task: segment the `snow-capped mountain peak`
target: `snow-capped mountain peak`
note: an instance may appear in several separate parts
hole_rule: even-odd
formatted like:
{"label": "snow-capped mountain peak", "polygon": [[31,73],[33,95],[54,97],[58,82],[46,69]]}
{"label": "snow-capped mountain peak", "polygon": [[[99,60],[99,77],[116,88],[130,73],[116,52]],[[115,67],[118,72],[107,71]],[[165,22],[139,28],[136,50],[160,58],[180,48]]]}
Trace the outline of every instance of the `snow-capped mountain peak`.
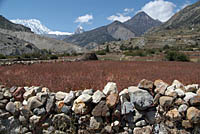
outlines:
{"label": "snow-capped mountain peak", "polygon": [[84,30],[82,26],[78,26],[75,32],[75,34],[80,34],[84,32]]}
{"label": "snow-capped mountain peak", "polygon": [[17,24],[21,24],[27,27],[31,28],[32,31],[37,34],[47,34],[52,30],[49,29],[45,26],[38,20],[36,19],[31,19],[27,20],[15,19],[17,20],[12,20],[10,21]]}
{"label": "snow-capped mountain peak", "polygon": [[9,20],[14,23],[23,25],[30,28],[33,33],[34,31],[34,33],[43,35],[46,34],[61,35],[72,35],[73,33],[66,32],[54,31],[51,30],[41,23],[39,20],[35,19],[31,19],[27,20],[24,19],[20,20],[22,19],[18,19],[14,20]]}

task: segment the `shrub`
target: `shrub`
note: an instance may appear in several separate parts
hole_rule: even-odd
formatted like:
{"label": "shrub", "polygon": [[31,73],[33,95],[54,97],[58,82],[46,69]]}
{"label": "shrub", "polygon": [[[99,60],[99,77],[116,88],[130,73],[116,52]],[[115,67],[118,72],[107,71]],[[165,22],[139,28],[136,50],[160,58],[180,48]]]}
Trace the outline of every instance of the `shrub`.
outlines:
{"label": "shrub", "polygon": [[109,53],[110,52],[109,45],[106,45],[106,51],[105,49],[106,53]]}
{"label": "shrub", "polygon": [[58,59],[58,56],[56,55],[51,55],[50,58],[51,60]]}
{"label": "shrub", "polygon": [[171,51],[167,52],[167,53],[165,57],[168,61],[189,61],[189,57],[185,54],[180,52]]}
{"label": "shrub", "polygon": [[99,50],[101,51],[97,51],[96,54],[99,55],[106,55],[106,52],[103,50]]}
{"label": "shrub", "polygon": [[143,50],[137,50],[133,51],[128,51],[124,53],[126,56],[139,56],[144,57],[142,56],[147,56],[146,52]]}
{"label": "shrub", "polygon": [[0,54],[0,59],[6,59],[6,57],[2,54]]}

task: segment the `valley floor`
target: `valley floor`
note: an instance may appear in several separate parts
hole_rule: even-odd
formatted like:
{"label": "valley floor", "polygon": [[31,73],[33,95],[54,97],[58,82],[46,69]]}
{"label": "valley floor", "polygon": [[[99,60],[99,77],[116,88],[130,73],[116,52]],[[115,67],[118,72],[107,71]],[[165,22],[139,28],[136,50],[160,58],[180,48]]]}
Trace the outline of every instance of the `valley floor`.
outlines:
{"label": "valley floor", "polygon": [[10,66],[0,66],[0,83],[9,86],[15,85],[18,86],[45,86],[54,91],[63,90],[63,88],[66,92],[70,90],[83,90],[86,88],[92,88],[96,90],[98,89],[102,90],[107,82],[112,81],[117,83],[119,90],[126,88],[131,85],[137,85],[141,79],[147,79],[152,81],[160,79],[170,84],[175,79],[179,80],[185,84],[195,83],[200,84],[200,63],[182,62],[166,62],[156,61],[152,62],[142,61],[88,61],[86,62],[69,62],[47,63],[38,63],[27,66],[28,65],[17,65],[17,64]]}

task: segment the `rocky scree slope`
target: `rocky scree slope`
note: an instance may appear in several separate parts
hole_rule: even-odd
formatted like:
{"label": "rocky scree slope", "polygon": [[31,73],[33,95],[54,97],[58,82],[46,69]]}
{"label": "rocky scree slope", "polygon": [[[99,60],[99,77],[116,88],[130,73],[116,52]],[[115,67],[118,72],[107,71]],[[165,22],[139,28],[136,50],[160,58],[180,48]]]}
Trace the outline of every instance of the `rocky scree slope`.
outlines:
{"label": "rocky scree slope", "polygon": [[119,92],[118,92],[116,83],[110,82],[106,85],[102,91],[90,89],[75,91],[71,91],[68,93],[59,91],[58,93],[50,92],[48,88],[44,87],[16,87],[8,88],[2,85],[0,87],[0,132],[6,134],[16,134],[20,133],[29,134],[40,134],[57,133],[62,134],[66,133],[83,134],[109,134],[113,133],[118,134],[163,134],[192,134],[190,133],[196,134],[200,133],[200,129],[199,125],[200,121],[200,88],[198,84],[194,84],[185,86],[177,80],[173,81],[172,85],[169,85],[161,80],[157,80],[154,82],[144,79],[136,86],[132,86]]}
{"label": "rocky scree slope", "polygon": [[54,39],[50,38],[41,36],[33,33],[23,32],[14,32],[9,30],[1,29],[0,28],[0,32],[6,34],[13,36],[19,39],[24,40],[33,44],[38,48],[41,50],[44,49],[49,50],[55,53],[65,53],[82,52],[82,48],[73,44],[64,42],[65,41],[61,41]]}
{"label": "rocky scree slope", "polygon": [[15,24],[11,22],[1,15],[0,16],[0,27],[1,29],[5,29],[13,31],[18,31],[27,32],[31,32],[31,29],[22,25],[18,24]]}
{"label": "rocky scree slope", "polygon": [[41,53],[41,52],[35,45],[25,41],[12,36],[0,33],[0,54],[2,54],[6,56],[10,56],[26,54],[35,53]]}

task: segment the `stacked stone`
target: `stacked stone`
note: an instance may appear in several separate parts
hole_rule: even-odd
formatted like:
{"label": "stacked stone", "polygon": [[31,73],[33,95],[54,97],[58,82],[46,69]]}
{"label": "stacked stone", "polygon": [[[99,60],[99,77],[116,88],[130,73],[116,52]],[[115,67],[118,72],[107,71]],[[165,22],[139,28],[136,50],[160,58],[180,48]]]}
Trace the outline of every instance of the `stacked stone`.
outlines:
{"label": "stacked stone", "polygon": [[56,93],[50,92],[48,88],[42,87],[17,87],[7,88],[4,86],[0,86],[0,133],[9,134],[67,134],[65,133],[74,134],[108,134],[112,133],[123,134],[151,134],[153,133],[158,134],[179,133],[184,134],[195,133],[200,133],[199,125],[200,121],[200,112],[199,108],[200,104],[200,92],[199,85],[195,84],[186,86],[176,80],[170,86],[166,83],[160,80],[153,82],[144,79],[136,86],[132,86],[125,89],[118,93],[116,83],[110,82],[106,85],[102,91],[98,90],[89,89],[81,91],[71,91],[67,93],[60,91]]}
{"label": "stacked stone", "polygon": [[162,130],[162,134],[166,134],[170,133],[179,134],[198,134],[200,133],[200,129],[199,125],[200,121],[200,112],[199,108],[200,104],[200,88],[198,84],[196,84],[185,86],[180,82],[178,80],[174,80],[171,86],[161,80],[157,80],[154,82],[155,88],[155,90],[154,90],[156,94],[154,98],[154,104],[159,105],[157,106],[156,121],[155,129],[158,134]]}

